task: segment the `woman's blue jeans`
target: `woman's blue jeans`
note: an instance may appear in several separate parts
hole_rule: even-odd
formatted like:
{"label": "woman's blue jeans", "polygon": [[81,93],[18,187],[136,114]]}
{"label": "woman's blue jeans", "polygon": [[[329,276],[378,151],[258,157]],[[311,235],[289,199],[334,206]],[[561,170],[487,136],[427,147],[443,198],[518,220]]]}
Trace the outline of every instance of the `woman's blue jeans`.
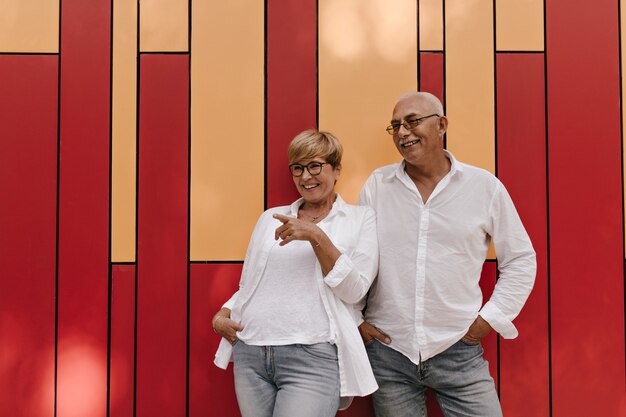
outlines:
{"label": "woman's blue jeans", "polygon": [[241,341],[237,341],[234,346],[234,369],[235,387],[239,408],[243,417],[335,417],[338,408],[340,396],[340,385],[336,346],[329,343],[321,343],[309,345],[261,346],[248,345]]}
{"label": "woman's blue jeans", "polygon": [[432,388],[445,417],[502,417],[502,412],[493,381],[489,373],[488,363],[483,357],[483,350],[480,344],[468,344],[460,340],[445,351],[417,365],[413,363],[401,353],[375,340],[365,346],[379,387],[373,395],[374,408],[377,417],[423,417],[427,415],[425,401],[427,388]]}

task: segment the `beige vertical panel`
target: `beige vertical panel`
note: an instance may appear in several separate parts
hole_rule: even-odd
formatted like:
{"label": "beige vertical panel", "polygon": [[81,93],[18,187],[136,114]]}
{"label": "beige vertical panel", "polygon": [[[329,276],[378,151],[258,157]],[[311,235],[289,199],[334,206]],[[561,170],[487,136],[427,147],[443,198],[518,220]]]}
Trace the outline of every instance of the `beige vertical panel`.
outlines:
{"label": "beige vertical panel", "polygon": [[136,186],[136,105],[137,15],[137,0],[113,0],[113,45],[112,120],[112,160],[111,257],[113,262],[135,262]]}
{"label": "beige vertical panel", "polygon": [[251,232],[264,206],[264,11],[262,1],[200,1],[193,4],[191,78],[192,82],[191,99],[191,260],[243,260]]}
{"label": "beige vertical panel", "polygon": [[420,50],[435,51],[443,50],[443,0],[419,0],[419,24],[420,46]]}
{"label": "beige vertical panel", "polygon": [[[188,0],[140,0],[140,49],[142,52],[157,51],[188,51],[188,19],[189,7]],[[195,3],[215,3],[212,1],[201,1]],[[196,5],[194,2],[194,10]]]}
{"label": "beige vertical panel", "polygon": [[484,168],[495,174],[495,122],[494,83],[493,18],[492,2],[481,0],[447,0],[446,8],[446,109],[449,120],[449,126],[447,136],[447,148],[461,161]]}
{"label": "beige vertical panel", "polygon": [[508,51],[544,51],[544,35],[543,6],[544,0],[496,0],[496,46],[497,50]]}
{"label": "beige vertical panel", "polygon": [[355,203],[361,186],[374,168],[399,161],[400,157],[392,142],[392,137],[385,132],[385,127],[389,124],[396,99],[405,91],[417,91],[417,41],[416,2],[412,0],[396,0],[391,8],[386,0],[319,0],[318,6],[319,44],[319,123],[321,129],[329,130],[338,136],[344,147],[343,170],[337,189],[348,202]]}
{"label": "beige vertical panel", "polygon": [[0,0],[0,52],[44,52],[54,53],[58,52],[59,36],[59,0]]}
{"label": "beige vertical panel", "polygon": [[[495,114],[493,28],[493,13],[492,2],[481,0],[446,0],[446,110],[449,121],[447,137],[447,147],[460,161],[481,167],[495,174]],[[495,260],[495,253],[491,244],[487,258]]]}

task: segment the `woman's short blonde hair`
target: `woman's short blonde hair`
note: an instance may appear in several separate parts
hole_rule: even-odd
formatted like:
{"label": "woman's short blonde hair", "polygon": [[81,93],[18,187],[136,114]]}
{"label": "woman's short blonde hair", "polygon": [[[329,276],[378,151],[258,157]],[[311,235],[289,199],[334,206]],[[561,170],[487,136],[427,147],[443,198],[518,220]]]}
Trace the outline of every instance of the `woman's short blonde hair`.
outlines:
{"label": "woman's short blonde hair", "polygon": [[302,132],[295,137],[291,142],[288,148],[288,154],[289,164],[297,163],[301,161],[313,159],[317,157],[321,157],[335,169],[341,164],[343,149],[341,144],[337,138],[329,132],[310,129]]}

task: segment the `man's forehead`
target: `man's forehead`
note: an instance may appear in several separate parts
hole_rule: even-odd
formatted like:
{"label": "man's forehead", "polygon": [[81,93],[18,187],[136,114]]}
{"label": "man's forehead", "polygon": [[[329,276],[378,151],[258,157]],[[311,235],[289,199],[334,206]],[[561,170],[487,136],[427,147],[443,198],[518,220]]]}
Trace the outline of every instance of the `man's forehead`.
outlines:
{"label": "man's forehead", "polygon": [[399,101],[394,108],[392,116],[394,120],[398,119],[403,119],[407,117],[414,116],[420,116],[424,115],[430,111],[432,113],[428,101],[419,97],[413,97],[405,99]]}

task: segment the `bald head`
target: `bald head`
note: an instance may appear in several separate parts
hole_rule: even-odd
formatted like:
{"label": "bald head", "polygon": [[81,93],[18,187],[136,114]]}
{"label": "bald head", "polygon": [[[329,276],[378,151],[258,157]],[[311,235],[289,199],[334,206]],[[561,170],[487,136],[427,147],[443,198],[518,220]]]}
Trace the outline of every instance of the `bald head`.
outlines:
{"label": "bald head", "polygon": [[444,112],[442,104],[438,98],[434,95],[430,93],[426,92],[408,92],[401,95],[398,99],[396,104],[405,101],[413,101],[418,102],[428,108],[428,110],[438,114],[438,115],[443,116]]}

